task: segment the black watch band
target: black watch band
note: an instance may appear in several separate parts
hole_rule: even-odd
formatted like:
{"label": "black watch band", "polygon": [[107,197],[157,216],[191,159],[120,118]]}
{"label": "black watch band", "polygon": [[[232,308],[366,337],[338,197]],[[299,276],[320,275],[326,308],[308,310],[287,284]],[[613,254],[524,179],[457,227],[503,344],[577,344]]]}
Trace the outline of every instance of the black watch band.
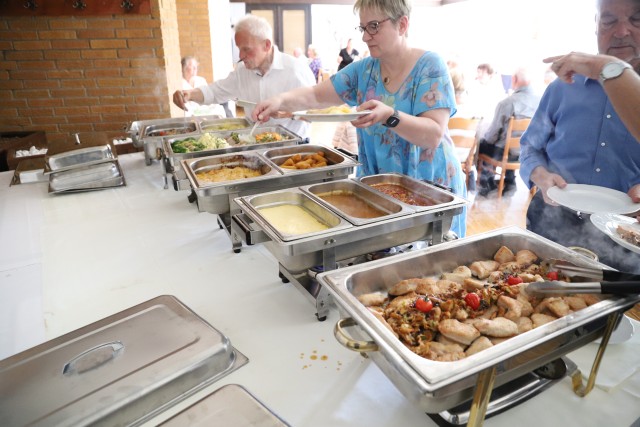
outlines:
{"label": "black watch band", "polygon": [[383,125],[386,127],[392,128],[397,126],[398,125],[400,121],[399,114],[397,109],[394,109],[394,110],[393,114],[389,117]]}

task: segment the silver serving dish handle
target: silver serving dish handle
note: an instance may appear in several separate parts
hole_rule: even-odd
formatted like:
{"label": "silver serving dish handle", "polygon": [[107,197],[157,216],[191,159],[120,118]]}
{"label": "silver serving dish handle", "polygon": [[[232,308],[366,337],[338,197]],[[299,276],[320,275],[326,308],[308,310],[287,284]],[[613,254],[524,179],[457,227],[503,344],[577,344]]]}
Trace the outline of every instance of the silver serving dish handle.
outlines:
{"label": "silver serving dish handle", "polygon": [[344,330],[344,328],[355,326],[357,325],[356,321],[352,318],[341,318],[336,324],[334,328],[334,335],[338,342],[348,349],[354,351],[362,353],[364,357],[366,352],[379,351],[379,347],[377,343],[373,341],[367,341],[355,340],[348,336]]}

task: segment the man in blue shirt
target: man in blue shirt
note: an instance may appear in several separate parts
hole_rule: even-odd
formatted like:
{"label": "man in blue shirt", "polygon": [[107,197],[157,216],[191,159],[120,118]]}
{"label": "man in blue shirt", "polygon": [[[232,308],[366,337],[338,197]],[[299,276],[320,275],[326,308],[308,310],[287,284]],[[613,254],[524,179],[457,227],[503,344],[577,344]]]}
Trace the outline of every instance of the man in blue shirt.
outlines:
{"label": "man in blue shirt", "polygon": [[[640,2],[633,0],[599,0],[596,18],[599,55],[573,54],[548,59],[561,78],[553,82],[542,97],[539,107],[521,141],[521,177],[530,187],[535,185],[539,190],[529,206],[527,214],[527,229],[566,246],[583,246],[595,252],[603,263],[622,270],[640,272],[640,257],[616,244],[593,226],[588,217],[559,206],[548,198],[547,189],[556,186],[563,189],[568,183],[588,184],[610,188],[627,193],[634,202],[640,201],[640,143],[624,120],[625,115],[610,96],[617,80],[626,73],[634,73],[628,62],[634,62],[640,55]],[[568,68],[565,64],[578,62],[600,64],[597,79],[593,72],[586,73],[587,66]]]}

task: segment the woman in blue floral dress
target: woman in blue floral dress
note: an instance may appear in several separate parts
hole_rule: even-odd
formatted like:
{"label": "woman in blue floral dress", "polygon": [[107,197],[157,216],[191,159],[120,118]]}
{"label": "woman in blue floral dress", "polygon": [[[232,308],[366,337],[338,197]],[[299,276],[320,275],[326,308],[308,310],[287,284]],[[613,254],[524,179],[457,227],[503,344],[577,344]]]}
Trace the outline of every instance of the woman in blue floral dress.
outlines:
{"label": "woman in blue floral dress", "polygon": [[[343,102],[356,107],[359,111],[370,110],[369,114],[360,117],[352,122],[358,132],[358,154],[362,165],[358,170],[358,176],[395,172],[448,187],[459,196],[466,197],[465,177],[447,130],[449,117],[456,112],[454,91],[446,64],[438,54],[410,47],[407,41],[410,7],[407,0],[357,0],[353,8],[360,16],[360,29],[371,56],[352,63],[335,74],[330,80],[315,86],[293,90],[258,104],[253,113],[253,119],[264,121],[271,115],[278,116],[283,111],[293,111],[331,106]],[[460,238],[466,235],[466,207],[462,213],[454,217],[451,228]]]}

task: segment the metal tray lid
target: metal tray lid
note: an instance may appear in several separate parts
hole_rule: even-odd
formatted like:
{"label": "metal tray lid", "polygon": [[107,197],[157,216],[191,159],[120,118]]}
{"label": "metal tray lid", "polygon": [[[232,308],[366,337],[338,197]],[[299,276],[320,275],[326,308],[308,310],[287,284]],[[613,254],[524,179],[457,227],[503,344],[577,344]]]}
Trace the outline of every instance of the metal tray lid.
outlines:
{"label": "metal tray lid", "polygon": [[0,418],[4,427],[29,425],[35,426],[136,425],[151,419],[159,413],[248,362],[247,358],[232,347],[227,337],[205,322],[173,296],[160,296],[0,361]]}
{"label": "metal tray lid", "polygon": [[220,388],[160,425],[162,427],[198,427],[223,426],[246,427],[289,427],[287,423],[275,414],[247,390],[242,386],[235,384],[230,384]]}

